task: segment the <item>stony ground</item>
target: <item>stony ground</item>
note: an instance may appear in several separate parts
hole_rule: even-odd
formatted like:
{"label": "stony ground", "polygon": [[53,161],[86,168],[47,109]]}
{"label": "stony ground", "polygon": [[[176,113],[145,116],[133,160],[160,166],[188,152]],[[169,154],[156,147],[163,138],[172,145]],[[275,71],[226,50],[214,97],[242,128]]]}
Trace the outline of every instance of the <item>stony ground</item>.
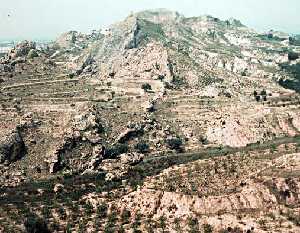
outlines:
{"label": "stony ground", "polygon": [[147,11],[132,15],[108,29],[86,35],[76,32],[69,32],[63,35],[55,42],[39,49],[34,42],[22,42],[0,60],[0,232],[225,232],[300,232],[299,195],[300,96],[299,91],[300,69],[298,39],[278,32],[259,34],[249,29],[236,20],[223,21],[209,16],[187,18],[177,13],[165,11]]}

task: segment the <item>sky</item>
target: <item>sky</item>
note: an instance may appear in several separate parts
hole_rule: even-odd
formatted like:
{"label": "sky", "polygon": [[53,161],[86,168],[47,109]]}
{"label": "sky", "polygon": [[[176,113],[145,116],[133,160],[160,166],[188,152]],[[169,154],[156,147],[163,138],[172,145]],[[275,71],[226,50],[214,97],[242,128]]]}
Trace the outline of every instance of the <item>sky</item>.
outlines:
{"label": "sky", "polygon": [[243,24],[259,31],[278,30],[294,34],[300,34],[300,0],[0,0],[0,40],[27,39],[48,39],[52,40],[58,37],[62,33],[71,30],[75,30],[83,32],[89,32],[94,29],[98,30],[111,24],[122,20],[131,13],[148,9],[165,8],[176,11],[188,17],[208,14],[223,19],[227,19],[231,17],[241,20]]}

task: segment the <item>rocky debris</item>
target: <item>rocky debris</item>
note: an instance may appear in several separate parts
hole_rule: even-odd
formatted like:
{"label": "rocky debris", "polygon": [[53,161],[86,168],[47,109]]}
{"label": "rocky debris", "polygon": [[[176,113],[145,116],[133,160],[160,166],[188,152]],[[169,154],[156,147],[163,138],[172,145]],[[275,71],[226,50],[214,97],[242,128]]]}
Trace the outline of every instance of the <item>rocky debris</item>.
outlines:
{"label": "rocky debris", "polygon": [[145,125],[133,124],[135,125],[130,126],[130,128],[127,128],[123,133],[122,131],[118,137],[117,136],[116,142],[119,143],[123,143],[127,142],[135,137],[139,136],[139,135],[143,134]]}
{"label": "rocky debris", "polygon": [[134,165],[137,164],[142,161],[144,156],[143,154],[133,153],[127,153],[125,154],[121,154],[120,156],[120,160],[122,164]]}
{"label": "rocky debris", "polygon": [[12,66],[10,65],[4,64],[0,64],[0,71],[3,72],[11,72],[12,70]]}
{"label": "rocky debris", "polygon": [[75,116],[74,118],[73,127],[73,137],[76,139],[81,138],[81,140],[87,140],[94,144],[100,143],[101,139],[101,135],[99,134],[103,133],[104,128],[99,117],[99,112],[89,111],[86,113],[80,114]]}
{"label": "rocky debris", "polygon": [[100,145],[93,147],[92,157],[90,159],[89,165],[89,169],[94,170],[98,168],[104,158],[105,152],[105,147]]}
{"label": "rocky debris", "polygon": [[0,163],[8,163],[8,164],[16,161],[22,158],[26,153],[26,148],[24,142],[20,133],[17,129],[9,135],[3,138],[2,139],[0,143]]}
{"label": "rocky debris", "polygon": [[74,73],[77,75],[90,73],[93,74],[97,73],[97,64],[95,64],[95,61],[93,57],[92,58],[91,53],[84,58],[83,58],[81,63],[77,69]]}

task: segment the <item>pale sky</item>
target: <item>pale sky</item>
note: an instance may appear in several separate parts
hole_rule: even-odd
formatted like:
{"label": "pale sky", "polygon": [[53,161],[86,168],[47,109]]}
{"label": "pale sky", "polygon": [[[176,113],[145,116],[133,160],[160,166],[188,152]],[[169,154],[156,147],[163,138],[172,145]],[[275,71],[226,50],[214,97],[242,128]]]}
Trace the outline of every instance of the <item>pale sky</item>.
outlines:
{"label": "pale sky", "polygon": [[300,34],[300,0],[0,0],[0,39],[54,39],[61,33],[71,30],[77,30],[83,32],[88,32],[94,29],[99,29],[118,21],[122,20],[132,12],[148,9],[165,8],[176,11],[187,16],[199,16],[204,14],[208,14],[223,19],[227,19],[233,17],[240,20],[246,25],[260,31],[266,31],[271,29],[284,31],[290,33]]}

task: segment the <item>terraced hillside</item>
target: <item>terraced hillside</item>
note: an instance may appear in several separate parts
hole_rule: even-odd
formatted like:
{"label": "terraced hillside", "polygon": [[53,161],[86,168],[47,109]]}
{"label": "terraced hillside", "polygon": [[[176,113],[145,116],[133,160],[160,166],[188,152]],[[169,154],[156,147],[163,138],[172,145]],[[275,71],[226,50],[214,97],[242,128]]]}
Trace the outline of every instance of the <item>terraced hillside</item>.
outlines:
{"label": "terraced hillside", "polygon": [[0,60],[0,232],[224,232],[300,232],[299,195],[300,96],[298,86],[299,47],[293,38],[278,32],[260,34],[233,19],[223,21],[210,16],[187,18],[175,12],[160,10],[136,13],[104,30],[87,35],[72,31],[64,34],[56,41],[43,48],[37,48],[35,43],[26,41],[19,44]]}

